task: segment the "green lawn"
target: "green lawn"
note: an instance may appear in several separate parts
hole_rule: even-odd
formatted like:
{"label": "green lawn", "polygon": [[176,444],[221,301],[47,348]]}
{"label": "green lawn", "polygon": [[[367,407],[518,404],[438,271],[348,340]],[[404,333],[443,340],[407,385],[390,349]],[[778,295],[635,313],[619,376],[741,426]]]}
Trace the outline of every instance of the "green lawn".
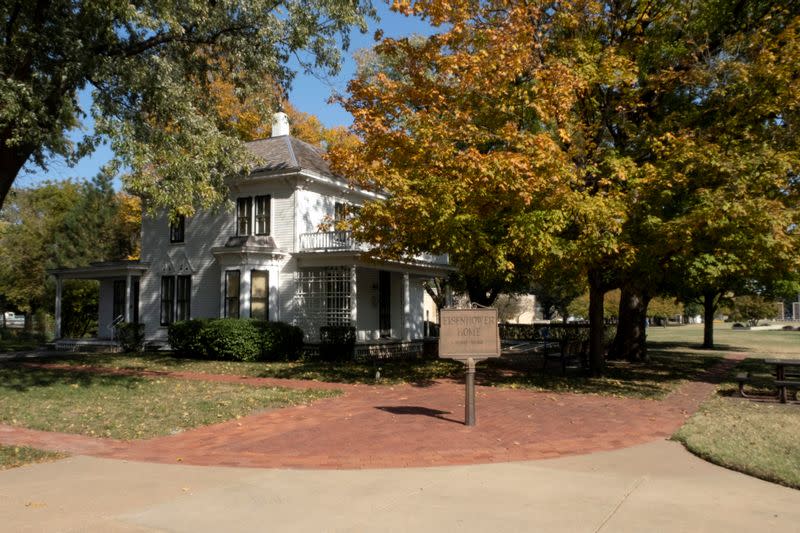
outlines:
{"label": "green lawn", "polygon": [[[182,359],[160,354],[144,355],[91,354],[64,357],[54,361],[73,365],[167,371],[180,371],[311,380],[330,382],[388,385],[407,383],[425,387],[437,379],[464,379],[464,365],[451,360],[433,359],[399,359],[370,362],[342,362],[330,363],[313,360],[286,362],[252,363]],[[564,392],[570,392],[653,399],[662,398],[686,379],[690,379],[719,360],[716,353],[683,355],[682,353],[655,353],[651,362],[645,363],[609,362],[607,375],[601,378],[590,378],[571,371],[563,377],[554,363],[547,372],[542,372],[540,356],[525,356],[505,357],[480,363],[477,370],[477,382],[482,385]],[[379,371],[380,380],[374,379]]]}
{"label": "green lawn", "polygon": [[[717,323],[714,328],[715,351],[740,353],[750,358],[784,357],[789,358],[800,358],[800,331],[761,331],[733,330],[730,323]],[[709,353],[700,349],[703,338],[703,325],[687,325],[664,328],[656,327],[648,328],[648,342],[650,347],[655,350],[678,351],[682,353]]]}
{"label": "green lawn", "polygon": [[673,437],[684,444],[688,450],[713,463],[763,479],[800,489],[800,406],[774,403],[760,403],[738,398],[716,397],[702,404],[700,409]]}
{"label": "green lawn", "polygon": [[187,429],[240,417],[262,410],[307,403],[320,398],[336,395],[337,391],[296,390],[170,379],[150,379],[128,376],[100,375],[90,373],[28,368],[16,365],[0,365],[0,423],[20,426],[35,429],[123,439],[146,438],[174,433]]}
{"label": "green lawn", "polygon": [[[800,331],[734,331],[729,324],[716,324],[715,339],[718,351],[740,354],[746,357],[731,373],[727,380],[718,386],[718,394],[704,403],[701,407],[673,437],[695,454],[711,462],[764,479],[800,489],[800,405],[794,404],[781,405],[774,401],[775,389],[771,384],[773,368],[763,363],[762,358],[800,358]],[[651,328],[648,332],[651,349],[656,353],[703,353],[698,347],[702,341],[702,326]],[[761,395],[770,401],[760,402],[732,397],[737,390],[734,374],[745,371],[750,372],[754,381],[746,387],[751,394]]]}
{"label": "green lawn", "polygon": [[67,457],[62,453],[45,451],[23,446],[6,446],[0,445],[0,470],[3,470],[22,466],[26,464],[52,461]]}

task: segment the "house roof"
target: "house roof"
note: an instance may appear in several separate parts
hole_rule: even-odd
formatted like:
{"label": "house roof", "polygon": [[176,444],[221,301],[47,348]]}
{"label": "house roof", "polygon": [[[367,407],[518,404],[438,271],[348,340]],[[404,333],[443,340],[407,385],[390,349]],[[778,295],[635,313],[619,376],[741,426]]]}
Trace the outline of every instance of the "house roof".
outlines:
{"label": "house roof", "polygon": [[261,160],[262,166],[256,169],[263,171],[290,171],[309,170],[321,175],[329,177],[336,177],[331,171],[327,161],[323,158],[321,149],[288,135],[284,135],[248,142],[247,147],[251,153]]}

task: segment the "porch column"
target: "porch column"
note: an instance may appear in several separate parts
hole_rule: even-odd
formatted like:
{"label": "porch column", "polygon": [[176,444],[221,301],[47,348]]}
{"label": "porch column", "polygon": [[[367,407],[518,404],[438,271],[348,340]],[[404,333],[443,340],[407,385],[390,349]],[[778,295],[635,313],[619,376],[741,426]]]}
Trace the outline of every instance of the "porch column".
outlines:
{"label": "porch column", "polygon": [[132,290],[132,282],[131,275],[129,272],[126,276],[126,289],[125,298],[124,315],[124,319],[125,323],[130,323],[131,321]]}
{"label": "porch column", "polygon": [[357,278],[356,267],[354,264],[350,269],[350,318],[352,326],[356,328],[356,334],[358,337],[357,308]]}
{"label": "porch column", "polygon": [[251,295],[251,267],[244,263],[241,270],[240,285],[240,317],[245,318],[251,318],[251,313],[250,297]]}
{"label": "porch column", "polygon": [[62,279],[60,275],[56,274],[55,277],[56,282],[55,311],[55,339],[60,339],[62,335]]}
{"label": "porch column", "polygon": [[453,306],[453,293],[452,289],[449,284],[448,284],[445,289],[445,307],[450,308],[454,307]]}
{"label": "porch column", "polygon": [[404,341],[411,341],[411,318],[410,291],[409,274],[404,272],[403,277],[403,335],[402,337]]}
{"label": "porch column", "polygon": [[226,303],[225,299],[226,291],[226,270],[224,266],[220,266],[220,271],[221,275],[219,287],[219,299],[220,303],[219,308],[219,318],[223,318],[225,315],[225,311]]}

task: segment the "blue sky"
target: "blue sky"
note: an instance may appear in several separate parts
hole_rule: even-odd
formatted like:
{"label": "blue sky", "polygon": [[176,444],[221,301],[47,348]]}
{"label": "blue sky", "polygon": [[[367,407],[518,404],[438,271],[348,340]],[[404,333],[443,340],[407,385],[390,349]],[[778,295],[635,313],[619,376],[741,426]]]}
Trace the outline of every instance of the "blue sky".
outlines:
{"label": "blue sky", "polygon": [[[344,93],[348,81],[354,73],[355,63],[352,58],[355,51],[361,48],[371,47],[374,43],[373,36],[377,29],[382,29],[386,37],[400,37],[415,34],[429,35],[435,31],[428,23],[416,18],[410,18],[391,12],[383,0],[375,0],[377,10],[380,18],[380,22],[370,21],[368,33],[362,34],[356,31],[351,36],[350,49],[344,53],[345,60],[339,75],[325,79],[315,75],[298,72],[290,94],[290,100],[299,110],[316,115],[326,126],[349,125],[352,117],[338,105],[327,103],[333,92]],[[51,161],[46,172],[38,168],[31,167],[22,172],[14,183],[15,187],[29,187],[48,179],[57,180],[72,178],[90,178],[97,174],[101,166],[113,156],[108,146],[101,146],[90,156],[82,159],[73,167],[69,167],[61,158]],[[86,90],[79,94],[80,105],[88,110],[91,104],[90,90]],[[91,121],[87,121],[84,127],[91,128]],[[76,131],[75,138],[81,137]]]}

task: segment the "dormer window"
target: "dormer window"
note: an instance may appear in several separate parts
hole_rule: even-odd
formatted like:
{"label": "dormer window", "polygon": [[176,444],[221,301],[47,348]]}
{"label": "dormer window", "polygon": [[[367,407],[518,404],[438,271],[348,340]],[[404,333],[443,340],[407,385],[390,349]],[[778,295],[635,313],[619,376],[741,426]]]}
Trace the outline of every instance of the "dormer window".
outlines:
{"label": "dormer window", "polygon": [[175,220],[170,222],[170,243],[183,243],[185,234],[185,216],[179,215]]}
{"label": "dormer window", "polygon": [[270,235],[271,229],[270,219],[271,217],[271,195],[255,196],[255,202],[253,202],[253,197],[242,197],[237,199],[237,235],[241,236],[258,235]]}
{"label": "dormer window", "polygon": [[244,236],[250,235],[252,226],[251,222],[252,210],[252,197],[244,197],[242,198],[238,198],[237,203],[237,235]]}

